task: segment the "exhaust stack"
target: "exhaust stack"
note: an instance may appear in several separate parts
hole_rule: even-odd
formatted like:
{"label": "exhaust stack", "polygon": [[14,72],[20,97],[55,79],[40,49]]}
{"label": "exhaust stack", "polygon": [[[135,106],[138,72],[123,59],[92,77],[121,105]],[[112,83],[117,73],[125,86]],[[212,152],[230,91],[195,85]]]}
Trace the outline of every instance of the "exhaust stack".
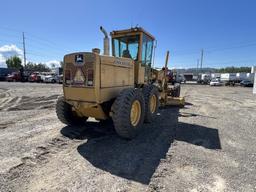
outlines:
{"label": "exhaust stack", "polygon": [[109,57],[109,48],[110,50],[109,45],[109,38],[107,33],[105,29],[101,26],[100,25],[100,30],[101,30],[105,37],[104,38],[104,55],[108,55]]}

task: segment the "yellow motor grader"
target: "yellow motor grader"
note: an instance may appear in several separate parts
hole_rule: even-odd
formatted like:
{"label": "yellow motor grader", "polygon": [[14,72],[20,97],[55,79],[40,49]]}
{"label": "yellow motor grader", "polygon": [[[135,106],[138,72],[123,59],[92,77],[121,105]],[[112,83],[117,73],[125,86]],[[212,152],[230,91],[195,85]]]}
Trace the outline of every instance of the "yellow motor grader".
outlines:
{"label": "yellow motor grader", "polygon": [[[64,55],[63,86],[64,96],[58,98],[56,106],[56,112],[60,121],[68,125],[79,125],[85,123],[88,117],[93,117],[98,120],[104,120],[112,118],[116,132],[122,137],[130,139],[136,136],[143,126],[144,122],[149,123],[153,121],[158,109],[160,102],[164,105],[168,103],[168,98],[175,102],[174,96],[179,97],[180,86],[174,86],[170,87],[166,81],[166,71],[165,69],[161,78],[161,71],[156,71],[151,68],[152,60],[152,54],[154,50],[154,44],[155,38],[141,27],[137,27],[125,30],[111,31],[112,55],[110,56],[108,33],[101,26],[100,28],[104,35],[104,53],[100,55],[100,50],[96,48],[89,52],[78,52]],[[167,54],[166,65],[167,68],[168,56]]]}

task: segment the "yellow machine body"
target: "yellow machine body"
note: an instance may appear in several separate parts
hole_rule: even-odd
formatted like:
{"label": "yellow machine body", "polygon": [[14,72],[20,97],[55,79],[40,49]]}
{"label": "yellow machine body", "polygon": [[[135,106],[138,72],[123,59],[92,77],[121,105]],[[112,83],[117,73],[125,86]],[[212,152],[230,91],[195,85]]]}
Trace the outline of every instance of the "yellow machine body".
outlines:
{"label": "yellow machine body", "polygon": [[[134,63],[131,59],[125,58],[120,58],[109,56],[105,56],[94,53],[86,52],[82,52],[78,53],[73,53],[65,56],[64,59],[65,66],[64,73],[63,89],[65,100],[73,106],[76,111],[81,115],[94,117],[100,119],[106,119],[107,117],[100,105],[101,104],[115,98],[119,94],[121,90],[125,88],[134,87]],[[76,61],[76,57],[80,57],[82,61],[80,63]]]}
{"label": "yellow machine body", "polygon": [[[154,37],[143,29],[138,27],[130,29],[111,32],[112,44],[112,56],[109,55],[109,51],[108,36],[105,30],[101,28],[102,32],[105,34],[104,43],[104,53],[102,56],[98,48],[91,52],[80,52],[68,54],[64,56],[64,64],[63,89],[65,102],[69,103],[72,107],[72,109],[79,117],[93,117],[97,119],[107,119],[111,114],[111,106],[114,100],[119,94],[123,90],[127,88],[141,88],[152,80],[152,75],[153,75],[151,66],[154,43]],[[161,97],[161,99],[168,99],[165,97]]]}

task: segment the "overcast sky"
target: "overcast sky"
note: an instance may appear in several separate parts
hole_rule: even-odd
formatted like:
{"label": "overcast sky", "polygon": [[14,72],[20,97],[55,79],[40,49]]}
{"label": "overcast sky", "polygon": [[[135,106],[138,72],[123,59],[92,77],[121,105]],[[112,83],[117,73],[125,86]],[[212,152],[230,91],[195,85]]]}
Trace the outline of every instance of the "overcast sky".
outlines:
{"label": "overcast sky", "polygon": [[4,63],[5,59],[11,55],[16,54],[22,57],[22,31],[25,31],[28,61],[39,62],[56,62],[62,60],[64,54],[75,51],[89,51],[96,46],[102,49],[103,45],[102,40],[103,36],[99,30],[101,24],[109,31],[120,29],[129,28],[138,24],[154,35],[158,41],[158,45],[156,55],[156,66],[160,67],[164,65],[164,59],[166,51],[170,50],[171,55],[170,62],[170,67],[183,68],[196,67],[197,58],[200,58],[200,51],[203,47],[205,51],[204,67],[243,66],[247,66],[256,65],[256,0],[159,0],[155,1],[143,0],[131,0],[127,1],[117,0],[100,1],[90,0],[35,0],[9,0],[1,2],[1,8],[0,16],[1,20],[0,29],[0,63]]}

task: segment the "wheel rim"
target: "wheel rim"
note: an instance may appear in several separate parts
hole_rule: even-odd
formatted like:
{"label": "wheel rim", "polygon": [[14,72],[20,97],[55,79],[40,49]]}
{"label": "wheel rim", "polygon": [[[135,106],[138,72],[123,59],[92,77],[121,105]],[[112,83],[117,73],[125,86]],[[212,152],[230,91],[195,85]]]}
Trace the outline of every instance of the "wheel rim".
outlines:
{"label": "wheel rim", "polygon": [[141,115],[141,105],[139,101],[137,100],[135,100],[132,105],[131,109],[130,118],[131,123],[134,127],[139,123]]}
{"label": "wheel rim", "polygon": [[155,95],[152,95],[150,98],[150,112],[153,113],[156,111],[157,101],[157,99]]}

